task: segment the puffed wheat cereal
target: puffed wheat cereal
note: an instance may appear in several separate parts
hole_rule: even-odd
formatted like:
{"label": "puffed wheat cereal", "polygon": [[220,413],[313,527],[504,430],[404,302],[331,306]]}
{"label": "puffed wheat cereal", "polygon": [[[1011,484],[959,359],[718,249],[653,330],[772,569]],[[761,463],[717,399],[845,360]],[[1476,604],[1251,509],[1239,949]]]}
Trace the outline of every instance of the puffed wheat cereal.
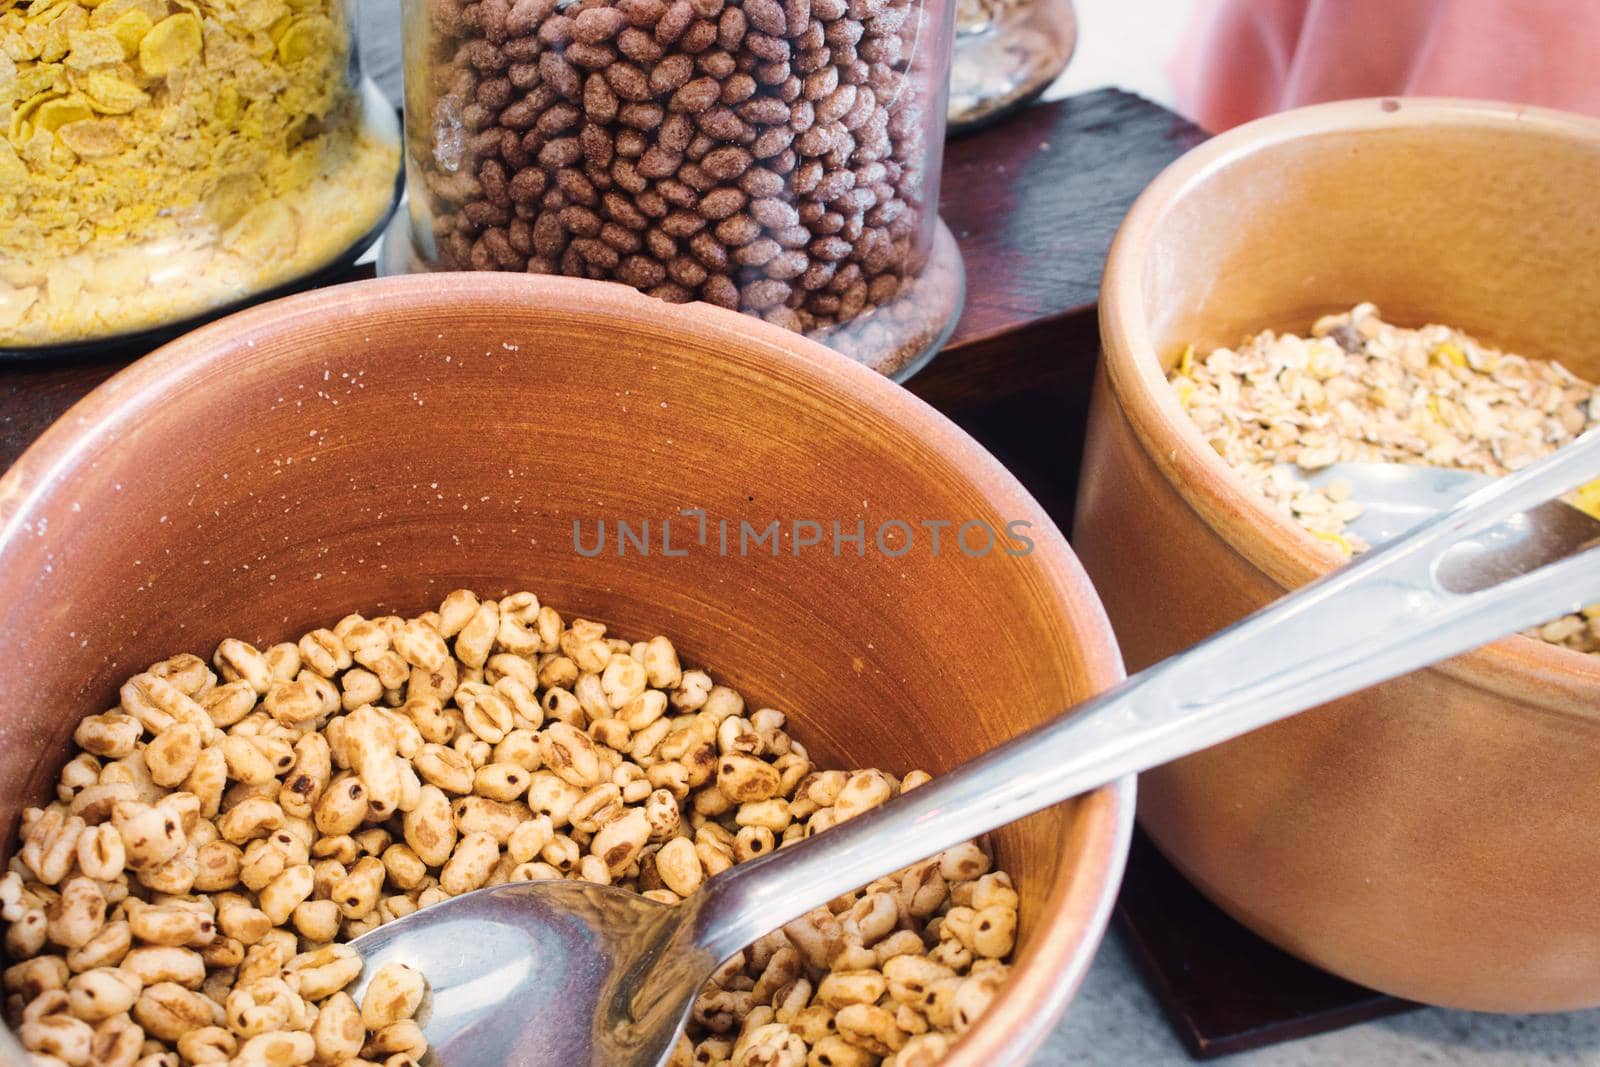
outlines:
{"label": "puffed wheat cereal", "polygon": [[[416,1018],[426,999],[426,976],[396,963],[378,968],[359,1003],[346,991],[363,967],[345,941],[448,897],[505,881],[568,878],[623,886],[670,906],[730,866],[822,831],[928,781],[927,774],[816,769],[777,709],[756,708],[701,669],[685,669],[668,638],[622,642],[595,621],[563,619],[529,592],[494,601],[460,589],[416,619],[349,617],[264,651],[228,638],[209,661],[179,654],[129,679],[115,708],[82,720],[52,801],[24,812],[20,844],[0,882],[6,1019],[38,1064],[117,1067],[417,1064],[428,1048]],[[698,996],[671,1065],[930,1067],[977,1018],[1002,986],[1016,938],[1018,896],[983,842],[968,842],[837,899],[762,939],[722,966]]]}

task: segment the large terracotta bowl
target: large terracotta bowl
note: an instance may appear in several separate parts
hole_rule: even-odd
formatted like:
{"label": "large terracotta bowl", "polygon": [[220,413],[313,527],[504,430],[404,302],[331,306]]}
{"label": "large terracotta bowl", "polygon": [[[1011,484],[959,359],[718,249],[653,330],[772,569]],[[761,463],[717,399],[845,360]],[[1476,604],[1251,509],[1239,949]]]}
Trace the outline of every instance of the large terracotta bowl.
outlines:
{"label": "large terracotta bowl", "polygon": [[[790,712],[794,731],[821,764],[943,771],[1119,680],[1121,662],[1098,601],[1065,542],[1029,495],[977,444],[916,398],[823,347],[728,311],[671,307],[615,285],[513,276],[431,275],[341,287],[252,309],[186,336],[113,378],[55,424],[0,483],[0,625],[8,665],[0,674],[0,810],[8,852],[20,808],[48,792],[78,717],[110,707],[122,678],[175,651],[207,654],[228,634],[261,644],[297,635],[352,610],[419,612],[459,585],[489,593],[528,588],[564,612],[606,621],[620,635],[671,634],[684,655],[762,704]],[[1046,1033],[1080,981],[1105,927],[1132,827],[1131,780],[1002,829],[996,847],[1024,898],[1016,977],[948,1061],[968,1067],[1020,1060]],[[1037,547],[1029,556],[932,554],[926,541],[895,559],[875,550],[870,532],[885,520],[1030,521]],[[720,554],[718,520],[780,522],[868,523],[867,555],[823,547]],[[651,553],[616,555],[613,526],[603,556],[574,551],[574,522],[591,550],[599,520],[651,521]],[[706,511],[710,537],[700,546],[686,508]],[[672,557],[661,555],[659,521],[673,522]]]}
{"label": "large terracotta bowl", "polygon": [[[1319,544],[1242,487],[1181,411],[1163,378],[1189,341],[1203,351],[1267,327],[1306,330],[1317,316],[1369,299],[1400,324],[1448,323],[1524,354],[1558,359],[1592,379],[1600,375],[1600,246],[1594,199],[1600,184],[1600,122],[1546,111],[1465,102],[1368,100],[1319,106],[1264,119],[1218,137],[1172,165],[1138,200],[1115,241],[1102,291],[1103,369],[1096,387],[1075,543],[1104,600],[1132,670],[1179,650],[1335,566]],[[1600,660],[1516,637],[1143,776],[1140,820],[1166,855],[1226,911],[1280,947],[1349,979],[1420,1001],[1484,1010],[1562,1010],[1600,1004]]]}

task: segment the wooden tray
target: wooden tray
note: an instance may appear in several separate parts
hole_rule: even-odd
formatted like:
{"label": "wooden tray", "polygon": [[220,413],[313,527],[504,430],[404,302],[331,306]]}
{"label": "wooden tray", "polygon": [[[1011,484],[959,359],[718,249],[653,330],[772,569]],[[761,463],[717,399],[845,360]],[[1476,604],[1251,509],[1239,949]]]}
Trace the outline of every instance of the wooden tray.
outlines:
{"label": "wooden tray", "polygon": [[1141,831],[1136,831],[1116,915],[1139,968],[1191,1055],[1207,1059],[1305,1037],[1413,1009],[1418,1006],[1350,983],[1284,954],[1222,913],[1179,874]]}

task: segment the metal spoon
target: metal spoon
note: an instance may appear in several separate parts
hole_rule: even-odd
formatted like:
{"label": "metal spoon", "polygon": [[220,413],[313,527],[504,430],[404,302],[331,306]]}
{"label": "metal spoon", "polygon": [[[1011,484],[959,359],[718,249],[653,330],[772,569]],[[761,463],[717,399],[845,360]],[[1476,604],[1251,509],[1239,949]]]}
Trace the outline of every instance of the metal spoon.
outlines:
{"label": "metal spoon", "polygon": [[[1285,465],[1297,478],[1313,488],[1324,489],[1341,480],[1349,485],[1352,499],[1364,506],[1361,514],[1346,524],[1346,529],[1376,547],[1406,533],[1430,517],[1462,501],[1469,493],[1495,480],[1493,476],[1470,471],[1394,463],[1347,462],[1334,464],[1310,473]],[[1537,555],[1536,544],[1549,540],[1555,544],[1575,544],[1600,535],[1600,520],[1560,500],[1551,500],[1506,523],[1505,534],[1525,544]]]}
{"label": "metal spoon", "polygon": [[1543,565],[1498,582],[1451,561],[1495,562],[1496,528],[1600,473],[1599,431],[1515,475],[1488,484],[1416,530],[1171,659],[1133,676],[1120,686],[908,793],[815,837],[727,870],[679,905],[666,907],[621,889],[561,881],[499,885],[438,903],[354,940],[369,975],[382,963],[399,960],[421,969],[432,989],[420,1024],[444,1067],[654,1067],[670,1053],[694,998],[718,964],[768,932],[835,897],[975,836],[1118,778],[1179,758],[1309,708],[1600,600],[1600,546],[1591,539],[1551,546]]}

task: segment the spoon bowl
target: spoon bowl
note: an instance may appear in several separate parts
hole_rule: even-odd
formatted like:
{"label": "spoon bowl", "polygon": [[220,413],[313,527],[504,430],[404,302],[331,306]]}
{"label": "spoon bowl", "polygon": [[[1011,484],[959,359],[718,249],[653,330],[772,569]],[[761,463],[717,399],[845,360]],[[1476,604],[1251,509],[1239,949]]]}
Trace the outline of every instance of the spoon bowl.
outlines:
{"label": "spoon bowl", "polygon": [[633,982],[698,908],[698,898],[671,908],[619,887],[571,881],[514,882],[477,890],[391,922],[351,942],[365,962],[363,974],[350,991],[360,1002],[375,970],[387,963],[404,963],[424,973],[429,991],[418,1019],[440,1064],[515,1064],[524,1067],[571,1067],[576,1064],[610,1064],[619,1067],[651,1067],[668,1055],[695,996],[718,962],[690,952],[649,970],[660,992],[653,1011],[639,1011]]}
{"label": "spoon bowl", "polygon": [[[1325,489],[1336,482],[1344,482],[1363,511],[1345,527],[1373,547],[1401,537],[1437,513],[1455,505],[1493,481],[1493,476],[1477,472],[1398,463],[1340,462],[1299,477],[1314,488]],[[1464,592],[1483,588],[1534,569],[1600,537],[1600,520],[1563,500],[1550,500],[1513,517],[1469,540],[1459,543],[1439,561],[1439,577],[1445,588]]]}
{"label": "spoon bowl", "polygon": [[1361,514],[1346,523],[1346,529],[1361,538],[1369,545],[1379,545],[1402,535],[1446,508],[1453,506],[1475,489],[1489,482],[1492,477],[1471,471],[1398,463],[1367,463],[1348,462],[1335,464],[1308,473],[1291,464],[1279,465],[1313,488],[1326,489],[1337,482],[1347,483],[1351,491],[1351,499],[1363,506]]}

